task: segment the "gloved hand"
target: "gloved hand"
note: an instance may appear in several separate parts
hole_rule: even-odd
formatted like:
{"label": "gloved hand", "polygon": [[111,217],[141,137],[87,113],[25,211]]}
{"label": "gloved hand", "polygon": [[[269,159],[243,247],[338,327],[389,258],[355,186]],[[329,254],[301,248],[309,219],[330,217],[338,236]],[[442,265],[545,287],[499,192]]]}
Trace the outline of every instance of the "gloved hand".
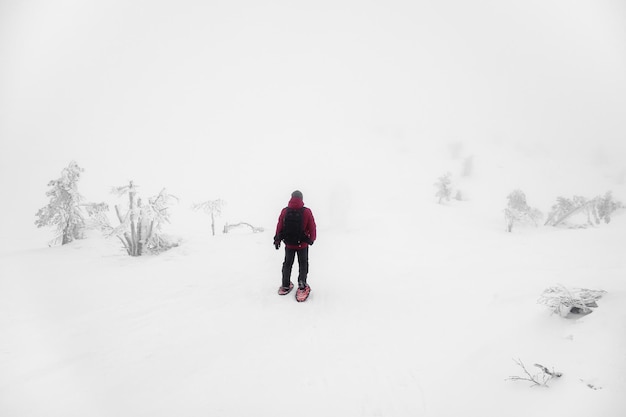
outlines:
{"label": "gloved hand", "polygon": [[310,237],[306,236],[304,240],[308,245],[313,245],[314,242]]}
{"label": "gloved hand", "polygon": [[276,250],[279,250],[281,242],[279,241],[281,240],[274,240],[274,245]]}

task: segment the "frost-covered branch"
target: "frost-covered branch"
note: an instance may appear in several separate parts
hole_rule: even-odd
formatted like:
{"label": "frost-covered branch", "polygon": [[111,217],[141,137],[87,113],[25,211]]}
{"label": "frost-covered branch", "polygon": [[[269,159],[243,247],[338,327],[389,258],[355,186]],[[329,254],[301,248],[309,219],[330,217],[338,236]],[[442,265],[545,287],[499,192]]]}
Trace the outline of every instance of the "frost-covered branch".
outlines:
{"label": "frost-covered branch", "polygon": [[264,232],[264,228],[260,227],[256,227],[248,223],[244,222],[239,222],[241,223],[233,224],[225,224],[223,229],[223,233],[227,233],[232,229],[234,229],[241,226],[246,226],[250,227],[253,233],[259,233]]}
{"label": "frost-covered branch", "polygon": [[106,213],[109,211],[109,205],[103,202],[104,203],[87,203],[81,205],[86,212],[88,217],[85,221],[87,228],[91,228],[96,229],[102,231],[109,232],[112,228]]}

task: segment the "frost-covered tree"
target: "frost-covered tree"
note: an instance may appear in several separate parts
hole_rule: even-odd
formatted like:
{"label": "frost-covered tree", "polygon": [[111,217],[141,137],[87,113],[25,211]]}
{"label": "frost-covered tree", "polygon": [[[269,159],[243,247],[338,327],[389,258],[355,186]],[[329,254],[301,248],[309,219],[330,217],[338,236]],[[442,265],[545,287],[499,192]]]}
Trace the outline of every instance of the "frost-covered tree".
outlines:
{"label": "frost-covered tree", "polygon": [[211,217],[211,225],[212,235],[215,236],[215,218],[220,216],[223,208],[226,203],[224,200],[218,199],[216,200],[210,200],[200,203],[194,204],[192,208],[195,210],[201,210],[210,215]]}
{"label": "frost-covered tree", "polygon": [[444,175],[438,178],[437,182],[433,185],[436,187],[436,197],[438,197],[438,203],[441,204],[444,200],[449,201],[452,193],[451,180],[451,175],[449,172]]}
{"label": "frost-covered tree", "polygon": [[529,206],[527,203],[526,197],[524,192],[518,189],[514,191],[507,196],[508,202],[507,206],[504,211],[508,232],[512,232],[512,229],[515,223],[526,223],[531,222],[536,226],[543,216],[540,211]]}
{"label": "frost-covered tree", "polygon": [[580,196],[574,196],[570,199],[560,196],[552,207],[547,219],[544,225],[558,226],[564,224],[569,219],[580,214],[586,216],[586,225],[600,224],[603,220],[606,224],[610,222],[612,213],[619,209],[624,207],[622,203],[613,199],[612,193],[609,191],[603,195],[590,199]]}
{"label": "frost-covered tree", "polygon": [[167,193],[164,188],[158,195],[150,198],[145,203],[138,195],[137,187],[131,180],[128,186],[115,187],[112,192],[120,196],[128,196],[128,208],[124,214],[119,205],[114,206],[120,225],[112,230],[111,235],[117,236],[130,256],[142,256],[147,250],[156,254],[177,245],[170,241],[161,234],[161,228],[163,224],[169,222],[169,207],[177,198]]}
{"label": "frost-covered tree", "polygon": [[60,242],[64,245],[82,237],[82,233],[85,223],[85,217],[80,205],[84,198],[79,194],[77,184],[84,169],[78,166],[76,162],[72,161],[67,167],[62,170],[61,177],[48,183],[50,190],[45,193],[50,199],[49,204],[39,210],[36,214],[37,219],[35,223],[37,227],[52,226],[56,226],[57,230],[57,236],[49,243],[52,245]]}
{"label": "frost-covered tree", "polygon": [[604,196],[597,197],[596,206],[598,221],[601,220],[608,224],[611,220],[611,215],[619,209],[624,208],[624,206],[621,202],[614,200],[612,194],[609,190]]}

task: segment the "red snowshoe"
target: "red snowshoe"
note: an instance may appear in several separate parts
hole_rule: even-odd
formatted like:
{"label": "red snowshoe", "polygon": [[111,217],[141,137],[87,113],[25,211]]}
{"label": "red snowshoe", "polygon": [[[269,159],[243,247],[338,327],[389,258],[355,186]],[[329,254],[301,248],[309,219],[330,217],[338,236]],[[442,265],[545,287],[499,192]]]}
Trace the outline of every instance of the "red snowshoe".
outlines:
{"label": "red snowshoe", "polygon": [[298,302],[302,302],[306,301],[310,293],[311,289],[312,288],[308,285],[307,285],[303,288],[299,288],[297,289],[295,297]]}
{"label": "red snowshoe", "polygon": [[279,295],[285,295],[289,293],[293,288],[294,287],[293,283],[290,282],[290,284],[288,288],[286,287],[279,287],[278,292]]}

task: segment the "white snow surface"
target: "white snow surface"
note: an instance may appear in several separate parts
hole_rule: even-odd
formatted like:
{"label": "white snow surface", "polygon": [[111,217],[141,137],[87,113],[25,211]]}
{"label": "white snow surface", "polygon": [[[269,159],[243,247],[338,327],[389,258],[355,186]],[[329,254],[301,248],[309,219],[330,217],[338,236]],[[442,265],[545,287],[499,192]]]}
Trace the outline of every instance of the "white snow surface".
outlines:
{"label": "white snow surface", "polygon": [[[506,196],[519,187],[531,206],[547,212],[558,196],[591,198],[612,190],[616,199],[626,203],[626,6],[615,0],[445,1],[256,1],[0,0],[0,349],[0,417],[230,417],[337,416],[624,417],[626,411],[626,214],[617,212],[610,223],[578,230],[515,225],[512,233],[505,233]],[[35,212],[48,203],[47,186],[72,159],[85,169],[78,186],[86,201],[119,204],[108,191],[133,179],[144,199],[165,189],[180,199],[164,232],[181,239],[180,246],[158,256],[128,257],[116,239],[94,234],[62,247],[46,247],[54,231],[34,228]],[[294,189],[301,190],[318,223],[318,239],[310,251],[310,299],[303,303],[277,295],[283,252],[273,249],[273,232],[278,215]],[[545,289],[558,285],[607,291],[591,314],[575,319],[563,318],[536,302]],[[564,374],[544,388],[507,378],[524,375],[517,360],[536,373],[535,362]],[[189,210],[194,203],[221,198],[227,202],[213,238],[207,215]],[[434,182],[448,171],[463,200],[436,204]],[[243,222],[266,229],[256,234],[245,228],[222,235],[222,224]]]}
{"label": "white snow surface", "polygon": [[[422,196],[411,196],[408,185],[425,175],[425,162],[408,168],[414,173],[386,189],[390,197],[353,205],[345,227],[332,227],[323,209],[317,217],[320,238],[311,249],[310,299],[298,304],[292,295],[278,297],[282,252],[272,247],[273,219],[268,219],[267,232],[254,234],[246,230],[210,237],[206,218],[187,212],[195,227],[181,228],[182,245],[158,256],[128,257],[116,240],[94,235],[62,247],[3,252],[0,261],[0,408],[3,416],[295,416],[475,416],[623,416],[626,412],[626,309],[626,259],[624,254],[626,216],[617,214],[610,224],[579,230],[521,226],[506,234],[503,219],[504,195],[496,206],[486,196],[509,181],[476,163],[476,174],[465,182],[474,199],[436,205],[433,188],[417,189]],[[576,319],[564,319],[536,301],[544,289],[557,284],[608,291],[592,314]],[[523,375],[518,358],[533,372],[535,362],[564,374],[544,388],[506,378]],[[535,177],[537,189],[551,188]],[[589,178],[589,170],[573,181]],[[184,210],[177,219],[184,225]]]}

